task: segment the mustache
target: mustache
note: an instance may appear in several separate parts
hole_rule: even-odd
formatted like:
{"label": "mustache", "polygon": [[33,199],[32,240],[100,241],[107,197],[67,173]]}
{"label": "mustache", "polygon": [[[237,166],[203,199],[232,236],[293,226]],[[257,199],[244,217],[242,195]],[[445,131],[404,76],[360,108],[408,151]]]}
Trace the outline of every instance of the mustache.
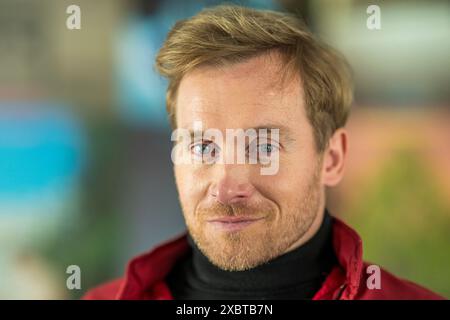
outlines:
{"label": "mustache", "polygon": [[214,204],[208,207],[203,207],[197,208],[196,213],[199,217],[209,218],[214,217],[231,217],[235,216],[246,217],[259,217],[263,215],[269,215],[275,212],[274,208],[269,204],[264,204],[260,203],[256,204],[244,204],[240,203],[234,204],[223,204],[216,201]]}

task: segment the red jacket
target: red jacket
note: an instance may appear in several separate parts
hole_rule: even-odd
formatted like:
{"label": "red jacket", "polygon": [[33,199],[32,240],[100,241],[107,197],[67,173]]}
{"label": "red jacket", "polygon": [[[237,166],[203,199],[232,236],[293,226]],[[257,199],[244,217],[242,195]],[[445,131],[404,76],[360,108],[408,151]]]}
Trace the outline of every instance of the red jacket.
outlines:
{"label": "red jacket", "polygon": [[[327,277],[322,286],[314,296],[313,300],[334,299],[348,300],[359,299],[444,299],[438,295],[416,284],[396,277],[381,268],[381,289],[369,289],[366,284],[367,279],[370,275],[365,269],[370,265],[362,260],[362,240],[356,232],[337,218],[333,218],[333,245],[339,264],[335,266]],[[164,300],[174,299],[164,279],[176,262],[190,248],[184,235],[176,239],[161,245],[149,252],[132,259],[129,263],[124,277],[99,286],[91,290],[85,295],[83,299],[114,299],[137,300],[141,299]]]}

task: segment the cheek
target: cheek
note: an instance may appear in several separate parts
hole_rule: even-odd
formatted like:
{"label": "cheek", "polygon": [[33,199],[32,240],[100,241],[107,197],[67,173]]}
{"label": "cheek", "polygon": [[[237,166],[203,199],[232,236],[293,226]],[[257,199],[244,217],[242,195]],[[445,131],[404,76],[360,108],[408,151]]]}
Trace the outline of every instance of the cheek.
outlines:
{"label": "cheek", "polygon": [[197,204],[200,200],[200,198],[203,193],[202,184],[198,181],[202,181],[196,172],[190,165],[178,165],[174,167],[174,172],[177,189],[179,194],[179,198],[182,206],[184,210],[188,212],[192,212]]}
{"label": "cheek", "polygon": [[278,174],[271,176],[259,176],[257,184],[258,188],[264,196],[270,199],[276,203],[282,208],[294,205],[302,198],[310,185],[317,167],[315,160],[313,158],[309,159],[305,157],[298,156],[296,157],[280,159],[280,164]]}
{"label": "cheek", "polygon": [[182,165],[177,165],[174,169],[175,180],[179,196],[180,201],[183,209],[187,209],[191,201],[186,201],[192,197],[191,192],[192,194],[191,182],[192,178],[190,176],[190,172],[186,168],[186,167]]}

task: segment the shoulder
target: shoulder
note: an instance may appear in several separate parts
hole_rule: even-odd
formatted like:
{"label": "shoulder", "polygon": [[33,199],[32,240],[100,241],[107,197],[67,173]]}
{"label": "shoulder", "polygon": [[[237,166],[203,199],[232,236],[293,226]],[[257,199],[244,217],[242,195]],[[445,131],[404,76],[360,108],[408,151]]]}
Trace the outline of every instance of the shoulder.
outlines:
{"label": "shoulder", "polygon": [[115,300],[122,285],[124,280],[121,278],[119,278],[102,284],[89,290],[82,298],[84,300]]}
{"label": "shoulder", "polygon": [[[372,281],[371,277],[376,273],[363,273],[361,285],[357,298],[358,299],[403,300],[440,300],[445,298],[415,283],[405,279],[400,278],[382,268],[379,268],[380,282],[379,281],[380,288],[378,289],[374,288],[370,290],[368,283]],[[364,270],[368,270],[369,264],[364,262]]]}

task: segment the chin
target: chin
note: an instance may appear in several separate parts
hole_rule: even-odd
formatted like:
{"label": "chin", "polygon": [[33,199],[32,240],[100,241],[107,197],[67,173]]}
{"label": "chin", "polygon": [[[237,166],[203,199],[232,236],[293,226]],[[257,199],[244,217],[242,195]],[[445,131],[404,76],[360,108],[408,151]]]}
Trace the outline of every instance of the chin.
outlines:
{"label": "chin", "polygon": [[198,247],[209,260],[213,264],[221,269],[229,271],[242,271],[254,268],[269,261],[279,254],[273,241],[270,241],[270,237],[262,236],[260,232],[246,230],[242,230],[237,232],[231,232],[219,235],[218,234],[208,235],[204,234],[205,238],[194,239]]}

